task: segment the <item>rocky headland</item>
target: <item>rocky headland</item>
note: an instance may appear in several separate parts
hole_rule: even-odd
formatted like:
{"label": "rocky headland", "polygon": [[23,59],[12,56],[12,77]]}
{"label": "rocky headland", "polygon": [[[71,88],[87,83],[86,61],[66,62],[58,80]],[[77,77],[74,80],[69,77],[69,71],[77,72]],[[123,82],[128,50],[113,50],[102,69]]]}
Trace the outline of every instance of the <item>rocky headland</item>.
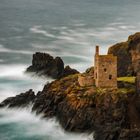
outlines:
{"label": "rocky headland", "polygon": [[68,66],[64,67],[64,63],[62,59],[59,57],[54,58],[54,57],[49,54],[45,53],[37,52],[34,55],[33,53],[32,65],[27,68],[26,72],[34,72],[38,75],[50,76],[51,77],[55,79],[57,79],[67,76],[71,74],[73,74],[80,73],[76,70],[69,67],[71,66]]}
{"label": "rocky headland", "polygon": [[[136,93],[135,77],[130,80],[121,78],[118,79],[118,89],[104,88],[104,89],[96,87],[94,81],[92,85],[85,85],[87,84],[79,85],[79,77],[92,77],[93,79],[94,68],[92,67],[88,69],[83,73],[78,73],[78,71],[74,70],[74,73],[68,72],[65,74],[65,69],[72,69],[70,68],[65,68],[62,60],[58,57],[54,59],[49,54],[36,53],[33,57],[32,67],[31,65],[27,70],[28,71],[37,72],[45,74],[57,79],[52,82],[45,85],[42,91],[40,91],[36,94],[31,90],[21,94],[14,97],[10,97],[3,101],[0,105],[0,107],[24,107],[33,104],[32,110],[38,114],[43,114],[43,117],[46,118],[56,117],[65,130],[69,131],[78,132],[87,132],[91,133],[94,132],[94,136],[93,136],[95,140],[140,140],[140,94]],[[118,76],[134,76],[138,68],[138,62],[134,61],[136,60],[134,54],[136,54],[138,49],[140,49],[140,33],[136,33],[135,35],[130,36],[127,42],[120,43],[110,47],[108,53],[112,53],[118,57]]]}

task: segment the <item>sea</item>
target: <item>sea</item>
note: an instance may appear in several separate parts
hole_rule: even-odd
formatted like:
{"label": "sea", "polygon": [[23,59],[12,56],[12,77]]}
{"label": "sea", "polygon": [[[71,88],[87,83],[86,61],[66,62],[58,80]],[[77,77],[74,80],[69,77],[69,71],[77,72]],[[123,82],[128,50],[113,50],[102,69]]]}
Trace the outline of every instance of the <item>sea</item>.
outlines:
{"label": "sea", "polygon": [[[68,65],[82,72],[93,65],[95,45],[100,45],[100,54],[106,54],[109,47],[118,42],[126,41],[128,36],[140,30],[140,0],[0,0],[0,102],[8,97],[23,93],[29,89],[33,89],[36,93],[43,88],[44,84],[53,80],[52,78],[39,77],[25,73],[26,68],[32,63],[32,54],[38,51],[48,53],[54,56],[54,57],[59,56],[64,60],[65,65]],[[31,108],[18,109],[20,108],[12,109],[4,108],[0,110],[0,140],[93,140],[93,134],[81,133],[70,133],[63,130],[56,118],[48,119],[41,119],[41,115],[37,116],[31,112]]]}

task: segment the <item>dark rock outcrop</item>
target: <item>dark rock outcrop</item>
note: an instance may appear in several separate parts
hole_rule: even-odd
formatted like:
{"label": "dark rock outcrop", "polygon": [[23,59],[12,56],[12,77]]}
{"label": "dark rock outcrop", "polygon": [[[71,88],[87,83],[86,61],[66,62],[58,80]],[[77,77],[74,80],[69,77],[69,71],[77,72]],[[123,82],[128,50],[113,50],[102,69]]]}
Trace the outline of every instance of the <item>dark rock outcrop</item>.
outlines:
{"label": "dark rock outcrop", "polygon": [[121,42],[123,43],[119,43],[109,48],[108,53],[108,54],[112,54],[116,56],[117,56],[117,69],[118,75],[119,77],[124,76],[131,75],[129,68],[130,67],[132,63],[131,62],[131,55],[128,51],[128,43],[126,42]]}
{"label": "dark rock outcrop", "polygon": [[68,66],[67,65],[64,69],[64,64],[63,60],[59,57],[54,58],[50,55],[46,53],[42,53],[38,52],[34,54],[33,55],[32,65],[28,67],[26,71],[29,72],[35,72],[40,75],[44,75],[49,76],[55,79],[58,79],[71,74],[80,73],[77,70],[73,69],[72,69]]}
{"label": "dark rock outcrop", "polygon": [[128,41],[128,50],[131,54],[132,60],[132,66],[131,67],[133,71],[133,75],[137,76],[136,75],[136,73],[140,71],[140,33],[136,33],[136,34],[129,36]]}
{"label": "dark rock outcrop", "polygon": [[[95,132],[95,140],[136,140],[140,139],[140,97],[134,92],[128,88],[135,88],[134,85],[130,86],[126,84],[121,85],[123,89],[126,88],[126,92],[120,89],[106,89],[102,90],[95,87],[96,86],[80,87],[77,79],[79,74],[74,74],[76,75],[71,75],[52,82],[44,86],[44,89],[37,94],[36,97],[32,91],[7,99],[1,103],[1,106],[18,107],[24,106],[29,104],[29,102],[33,102],[32,110],[38,114],[42,113],[44,118],[49,117],[56,117],[65,130],[77,132]],[[86,71],[88,75],[93,69],[90,69]]]}
{"label": "dark rock outcrop", "polygon": [[66,66],[64,69],[63,77],[65,77],[69,75],[76,74],[80,73],[75,69],[70,68],[70,66]]}
{"label": "dark rock outcrop", "polygon": [[117,56],[118,60],[118,75],[119,77],[124,76],[135,76],[137,71],[139,71],[140,69],[140,34],[139,32],[135,34],[128,37],[128,40],[126,42],[118,43],[109,48],[108,53],[108,54],[112,54],[116,56]]}
{"label": "dark rock outcrop", "polygon": [[32,66],[31,64],[31,66],[27,68],[27,72],[35,72],[41,75],[47,75],[52,77],[53,78],[59,78],[63,75],[64,69],[64,64],[61,58],[59,57],[54,58],[50,55],[45,53],[36,52],[38,53],[33,54]]}
{"label": "dark rock outcrop", "polygon": [[17,95],[14,97],[10,97],[6,99],[1,103],[0,102],[0,107],[6,107],[4,106],[13,107],[23,107],[28,106],[31,102],[32,104],[35,98],[35,95],[33,91],[30,89],[30,90],[24,93],[22,93],[18,95]]}

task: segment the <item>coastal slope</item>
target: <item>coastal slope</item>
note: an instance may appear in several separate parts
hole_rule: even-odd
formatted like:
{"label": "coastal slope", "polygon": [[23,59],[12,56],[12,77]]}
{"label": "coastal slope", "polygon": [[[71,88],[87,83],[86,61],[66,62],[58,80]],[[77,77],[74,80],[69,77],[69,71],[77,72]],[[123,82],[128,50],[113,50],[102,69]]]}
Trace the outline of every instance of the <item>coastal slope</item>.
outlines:
{"label": "coastal slope", "polygon": [[[11,108],[16,107],[23,107],[32,106],[32,111],[37,114],[43,114],[43,118],[49,118],[56,117],[65,130],[75,132],[82,132],[93,133],[93,139],[96,140],[140,140],[140,94],[136,92],[135,77],[123,77],[118,78],[118,88],[115,89],[111,88],[96,88],[94,81],[92,85],[79,84],[79,77],[92,77],[94,80],[94,67],[91,67],[83,73],[76,72],[74,73],[68,73],[64,77],[64,75],[59,77],[57,72],[55,74],[57,80],[52,81],[51,83],[47,83],[44,87],[42,91],[39,91],[36,95],[31,89],[25,93],[20,94],[14,97],[10,97],[6,99],[1,103],[0,102],[0,107],[7,107]],[[119,61],[118,62],[120,66],[118,71],[121,76],[124,70],[126,73],[122,75],[124,76],[131,74],[128,76],[132,76],[138,69],[138,65],[134,65],[139,62],[134,63],[134,61],[129,61],[130,57],[134,57],[132,52],[136,52],[139,47],[139,41],[140,35],[137,34],[130,36],[128,42],[121,43],[114,46],[109,49],[109,53],[112,53],[118,56]],[[47,64],[57,64],[55,59],[51,59],[51,61],[43,61],[43,64],[41,59],[41,62],[33,63],[29,70],[36,72],[36,66],[42,67],[41,71],[46,71]],[[121,68],[124,64],[124,58],[129,58],[124,69]],[[130,66],[131,66],[132,73],[127,71]],[[57,71],[58,65],[53,65],[56,71]],[[64,65],[61,60],[62,68],[64,71]],[[37,61],[40,61],[40,59],[37,58]],[[35,65],[34,69],[31,67]],[[40,52],[39,55],[43,55]],[[50,68],[53,70],[53,67]]]}

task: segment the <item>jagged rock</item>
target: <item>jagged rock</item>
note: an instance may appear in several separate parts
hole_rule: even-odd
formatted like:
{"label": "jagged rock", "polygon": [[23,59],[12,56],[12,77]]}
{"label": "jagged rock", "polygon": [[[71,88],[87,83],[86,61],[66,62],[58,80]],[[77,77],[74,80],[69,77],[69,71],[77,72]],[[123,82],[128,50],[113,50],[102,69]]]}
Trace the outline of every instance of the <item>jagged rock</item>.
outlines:
{"label": "jagged rock", "polygon": [[94,75],[94,67],[91,67],[87,69],[86,72],[86,73],[90,75]]}
{"label": "jagged rock", "polygon": [[[99,91],[94,87],[93,86],[89,87],[80,87],[78,83],[78,75],[72,75],[67,77],[54,81],[51,83],[46,85],[41,93],[38,93],[35,102],[34,101],[33,111],[37,111],[37,113],[43,113],[45,118],[46,117],[50,117],[54,116],[57,117],[60,122],[60,123],[66,130],[71,131],[83,132],[88,131],[95,131],[97,140],[100,140],[97,138],[101,137],[106,136],[106,140],[114,140],[116,136],[120,134],[120,130],[124,127],[129,127],[131,125],[127,126],[127,119],[129,123],[127,114],[128,106],[128,98],[133,98],[126,95],[128,94],[123,94],[119,92],[116,90],[110,90],[110,92],[107,88],[105,92],[105,90],[101,93],[98,94]],[[118,137],[115,140],[119,140]],[[89,92],[91,94],[86,94]]]}
{"label": "jagged rock", "polygon": [[133,75],[137,75],[135,74],[140,71],[140,32],[137,33],[133,35],[129,36],[128,41],[128,50],[131,54],[132,60],[132,64],[131,68],[133,71]]}
{"label": "jagged rock", "polygon": [[[43,117],[56,117],[59,121],[62,127],[68,131],[81,132],[95,132],[95,140],[127,140],[132,139],[136,140],[140,138],[140,132],[139,134],[140,126],[140,114],[139,110],[140,110],[139,106],[140,102],[139,103],[140,98],[137,94],[133,93],[125,93],[119,89],[106,89],[102,90],[97,88],[94,86],[80,87],[78,83],[78,77],[79,73],[74,75],[70,75],[66,77],[59,79],[45,85],[43,90],[39,92],[35,97],[33,91],[29,91],[26,93],[7,99],[1,103],[1,106],[18,107],[25,106],[29,104],[29,102],[33,102],[32,110],[38,114],[43,114]],[[132,85],[128,88],[134,88]],[[123,86],[125,89],[125,83]]]}
{"label": "jagged rock", "polygon": [[18,95],[17,95],[14,97],[10,97],[5,100],[1,103],[0,102],[0,107],[6,107],[4,106],[13,107],[23,107],[29,105],[31,102],[32,104],[35,98],[35,95],[33,91],[30,89],[30,90],[24,93],[22,93]]}
{"label": "jagged rock", "polygon": [[130,69],[132,63],[131,62],[131,55],[128,51],[128,43],[126,42],[121,42],[123,43],[119,43],[115,45],[113,45],[113,46],[109,48],[108,53],[109,54],[114,54],[112,55],[117,56],[117,71],[118,77],[124,76],[131,75],[131,73],[129,69]]}
{"label": "jagged rock", "polygon": [[128,37],[128,40],[126,42],[118,43],[109,48],[108,53],[108,54],[112,54],[116,56],[117,56],[118,62],[118,75],[119,77],[124,76],[129,76],[127,75],[131,76],[136,75],[136,72],[140,70],[140,32],[137,33]]}
{"label": "jagged rock", "polygon": [[140,130],[138,129],[122,129],[120,133],[119,140],[140,140]]}
{"label": "jagged rock", "polygon": [[51,77],[55,79],[61,78],[62,77],[67,76],[71,74],[80,73],[77,70],[73,69],[72,69],[68,66],[67,65],[64,69],[64,64],[63,60],[59,57],[54,58],[50,55],[46,53],[44,53],[36,52],[33,56],[32,65],[28,67],[26,71],[29,72],[35,72],[40,75],[46,75]]}
{"label": "jagged rock", "polygon": [[64,72],[63,77],[66,76],[79,73],[76,69],[73,69],[69,67],[71,66],[67,66],[64,68]]}
{"label": "jagged rock", "polygon": [[27,72],[35,72],[41,75],[47,75],[51,77],[57,79],[55,78],[60,78],[63,74],[64,68],[64,64],[61,58],[59,57],[54,58],[50,55],[46,53],[42,53],[38,52],[34,54],[33,55],[32,65],[31,66],[27,68]]}

